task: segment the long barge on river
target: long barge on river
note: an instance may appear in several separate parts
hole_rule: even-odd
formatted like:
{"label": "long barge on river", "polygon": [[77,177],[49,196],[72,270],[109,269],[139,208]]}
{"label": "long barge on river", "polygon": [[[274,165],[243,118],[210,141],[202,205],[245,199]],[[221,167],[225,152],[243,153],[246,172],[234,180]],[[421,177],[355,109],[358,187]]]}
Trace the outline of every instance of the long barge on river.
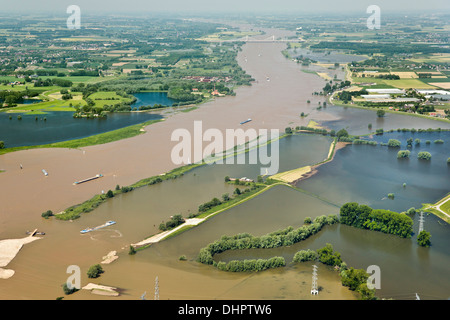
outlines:
{"label": "long barge on river", "polygon": [[100,229],[111,225],[116,224],[116,222],[114,221],[108,221],[104,224],[93,228],[90,228],[90,227],[80,231],[81,234],[83,234]]}
{"label": "long barge on river", "polygon": [[83,180],[77,181],[73,183],[75,185],[83,183],[97,179],[103,177],[103,175],[101,174],[97,174],[96,176],[88,178]]}

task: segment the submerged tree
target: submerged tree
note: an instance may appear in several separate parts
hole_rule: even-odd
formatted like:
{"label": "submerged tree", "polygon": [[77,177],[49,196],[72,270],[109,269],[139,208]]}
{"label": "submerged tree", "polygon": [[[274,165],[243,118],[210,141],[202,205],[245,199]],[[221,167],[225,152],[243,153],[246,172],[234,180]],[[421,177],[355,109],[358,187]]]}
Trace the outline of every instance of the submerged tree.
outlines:
{"label": "submerged tree", "polygon": [[423,151],[421,152],[419,152],[418,155],[418,159],[426,160],[430,160],[431,158],[431,154],[429,152]]}
{"label": "submerged tree", "polygon": [[95,264],[97,265],[94,265],[89,268],[87,274],[89,279],[90,278],[96,278],[100,276],[100,274],[104,272],[103,269],[100,264]]}
{"label": "submerged tree", "polygon": [[403,158],[409,158],[410,154],[410,151],[408,150],[401,150],[397,153],[397,157],[398,159]]}
{"label": "submerged tree", "polygon": [[417,238],[417,241],[420,246],[429,247],[431,244],[430,237],[431,239],[431,234],[428,232],[424,230],[422,230],[419,234]]}

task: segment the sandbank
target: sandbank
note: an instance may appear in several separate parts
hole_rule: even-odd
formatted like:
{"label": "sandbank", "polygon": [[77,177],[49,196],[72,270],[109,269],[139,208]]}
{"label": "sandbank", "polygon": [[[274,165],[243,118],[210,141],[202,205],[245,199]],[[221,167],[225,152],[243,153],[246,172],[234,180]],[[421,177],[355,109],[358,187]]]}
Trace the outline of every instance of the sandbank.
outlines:
{"label": "sandbank", "polygon": [[30,243],[41,238],[37,237],[29,236],[21,239],[12,239],[0,240],[0,279],[7,279],[13,276],[14,271],[9,269],[1,269],[8,265],[15,257],[21,249],[23,245]]}

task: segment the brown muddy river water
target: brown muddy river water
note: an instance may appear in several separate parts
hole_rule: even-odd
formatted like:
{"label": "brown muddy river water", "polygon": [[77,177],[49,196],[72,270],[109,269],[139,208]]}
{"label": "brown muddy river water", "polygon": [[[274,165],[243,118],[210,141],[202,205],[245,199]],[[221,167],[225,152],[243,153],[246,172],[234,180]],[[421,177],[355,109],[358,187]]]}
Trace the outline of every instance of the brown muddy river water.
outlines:
{"label": "brown muddy river water", "polygon": [[[192,129],[194,120],[202,120],[205,128],[238,128],[241,121],[251,117],[250,128],[277,128],[283,131],[286,126],[308,125],[309,120],[324,121],[328,127],[347,127],[351,133],[367,133],[367,122],[386,129],[407,127],[422,128],[437,127],[450,128],[449,124],[405,116],[389,114],[382,124],[377,121],[375,112],[330,106],[316,111],[317,103],[325,98],[310,95],[324,86],[324,80],[315,75],[303,72],[300,66],[284,58],[280,51],[284,48],[284,44],[262,43],[248,43],[238,55],[240,65],[258,81],[252,87],[236,89],[237,97],[228,97],[205,104],[195,111],[174,115],[163,122],[149,126],[146,134],[134,138],[79,150],[30,150],[0,156],[0,168],[7,170],[0,174],[2,210],[0,214],[0,239],[23,238],[26,231],[36,228],[46,232],[42,239],[24,246],[16,257],[6,268],[16,270],[12,278],[0,281],[0,299],[53,299],[64,295],[61,286],[68,277],[66,270],[69,265],[78,265],[82,271],[82,285],[92,282],[120,288],[121,296],[112,298],[93,295],[83,290],[64,299],[138,299],[143,292],[153,293],[155,276],[159,279],[160,299],[310,299],[312,264],[289,264],[295,251],[305,248],[317,249],[328,241],[335,246],[349,266],[363,268],[377,263],[382,269],[382,288],[378,296],[409,299],[417,292],[425,298],[447,299],[450,291],[447,275],[450,254],[445,246],[450,242],[448,226],[433,216],[428,216],[426,223],[432,234],[433,248],[418,248],[415,239],[404,239],[339,225],[325,228],[318,234],[292,247],[269,252],[232,252],[228,258],[244,258],[249,256],[284,255],[288,264],[283,268],[256,273],[228,273],[197,263],[195,259],[199,249],[222,236],[245,232],[260,235],[288,226],[299,227],[305,218],[340,212],[339,208],[319,199],[286,187],[278,186],[247,202],[231,209],[184,233],[150,247],[133,256],[128,255],[128,246],[157,232],[158,225],[172,215],[180,213],[186,216],[197,209],[199,204],[233,191],[233,187],[224,183],[224,176],[257,178],[259,167],[254,165],[220,165],[199,167],[178,179],[138,189],[108,201],[95,210],[72,222],[41,219],[40,213],[49,209],[57,212],[117,185],[129,185],[143,178],[159,174],[175,167],[170,160],[170,152],[174,144],[170,142],[170,134],[177,128]],[[280,171],[316,163],[326,158],[331,140],[323,136],[301,135],[280,140]],[[339,183],[331,178],[338,169],[344,178],[351,168],[339,166],[332,170],[333,162],[327,165],[327,174],[320,173],[301,183],[300,187],[317,194],[325,181],[330,181],[325,194],[340,206]],[[341,286],[337,273],[320,264],[319,269],[321,291],[319,299],[355,299],[354,294]],[[435,202],[450,186],[447,179],[440,184],[436,192],[426,192],[422,200],[414,194],[405,194],[400,210],[406,210],[403,205],[417,206],[418,201]],[[104,266],[105,272],[99,279],[89,281],[86,270],[113,249],[118,251],[119,260]],[[345,199],[377,204],[380,197],[364,186],[365,193],[353,198],[346,195]],[[82,177],[92,176],[101,171],[105,177],[75,189],[72,183]],[[81,229],[102,224],[112,219],[118,224],[84,235],[79,234]],[[354,188],[363,183],[363,176],[356,173],[344,184]],[[347,154],[343,148],[335,155],[338,164]],[[447,141],[440,150],[442,155],[449,151]],[[51,173],[47,179],[41,174],[44,167]],[[298,116],[301,112],[310,113],[304,120]],[[24,171],[18,170],[18,163],[24,163]],[[180,255],[186,255],[188,261],[179,261]],[[386,149],[376,149],[377,153],[387,153]],[[393,174],[392,183],[400,182]]]}

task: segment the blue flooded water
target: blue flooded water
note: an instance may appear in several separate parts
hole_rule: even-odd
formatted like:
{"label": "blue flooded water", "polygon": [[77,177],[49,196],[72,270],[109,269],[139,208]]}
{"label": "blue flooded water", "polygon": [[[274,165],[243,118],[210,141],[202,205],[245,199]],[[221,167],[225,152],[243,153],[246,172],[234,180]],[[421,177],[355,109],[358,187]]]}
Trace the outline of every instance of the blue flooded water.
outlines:
{"label": "blue flooded water", "polygon": [[[447,194],[450,189],[450,165],[447,164],[447,160],[450,156],[450,132],[425,132],[421,133],[401,132],[394,132],[376,136],[371,139],[380,143],[376,146],[364,145],[350,145],[338,151],[333,161],[321,166],[314,179],[303,180],[298,183],[299,187],[320,195],[339,204],[347,202],[360,202],[376,208],[404,211],[411,207],[421,208],[422,203],[433,203]],[[381,143],[387,143],[389,139],[398,139],[402,144],[400,148],[395,148],[381,145]],[[432,156],[430,161],[417,159],[417,154],[422,151],[428,151]],[[397,159],[398,150],[410,150],[410,157],[406,159]],[[407,148],[407,138],[420,139],[420,145],[412,144],[412,148]],[[390,192],[394,194],[394,199],[390,200],[387,196]],[[443,144],[434,143],[437,139],[444,140]],[[430,143],[426,143],[427,139]]]}
{"label": "blue flooded water", "polygon": [[[160,115],[143,112],[110,113],[107,118],[99,119],[89,119],[85,118],[73,119],[73,112],[47,112],[47,114],[33,115],[29,115],[22,113],[0,113],[0,141],[4,141],[6,148],[12,147],[27,146],[46,144],[82,138],[118,129],[152,120],[162,119]],[[152,105],[156,104],[171,105],[174,101],[167,97],[167,93],[161,92],[146,92],[135,94],[137,100],[132,106],[132,108],[137,108],[143,105]],[[19,114],[23,119],[18,120]],[[32,101],[26,101],[27,105]]]}
{"label": "blue flooded water", "polygon": [[[30,115],[22,114],[22,120],[18,120],[18,114],[0,113],[0,140],[5,142],[5,147],[9,147],[28,146],[46,144],[63,141],[82,138],[110,131],[151,120],[162,119],[160,115],[141,112],[117,113],[109,114],[106,119],[89,119],[83,118],[74,120],[72,112],[50,112],[43,115]],[[12,119],[8,119],[11,115]]]}
{"label": "blue flooded water", "polygon": [[176,101],[172,99],[168,98],[167,93],[165,92],[140,92],[142,93],[138,93],[132,94],[137,98],[136,102],[131,105],[132,108],[136,108],[137,109],[142,106],[145,106],[159,104],[166,106],[172,106]]}

